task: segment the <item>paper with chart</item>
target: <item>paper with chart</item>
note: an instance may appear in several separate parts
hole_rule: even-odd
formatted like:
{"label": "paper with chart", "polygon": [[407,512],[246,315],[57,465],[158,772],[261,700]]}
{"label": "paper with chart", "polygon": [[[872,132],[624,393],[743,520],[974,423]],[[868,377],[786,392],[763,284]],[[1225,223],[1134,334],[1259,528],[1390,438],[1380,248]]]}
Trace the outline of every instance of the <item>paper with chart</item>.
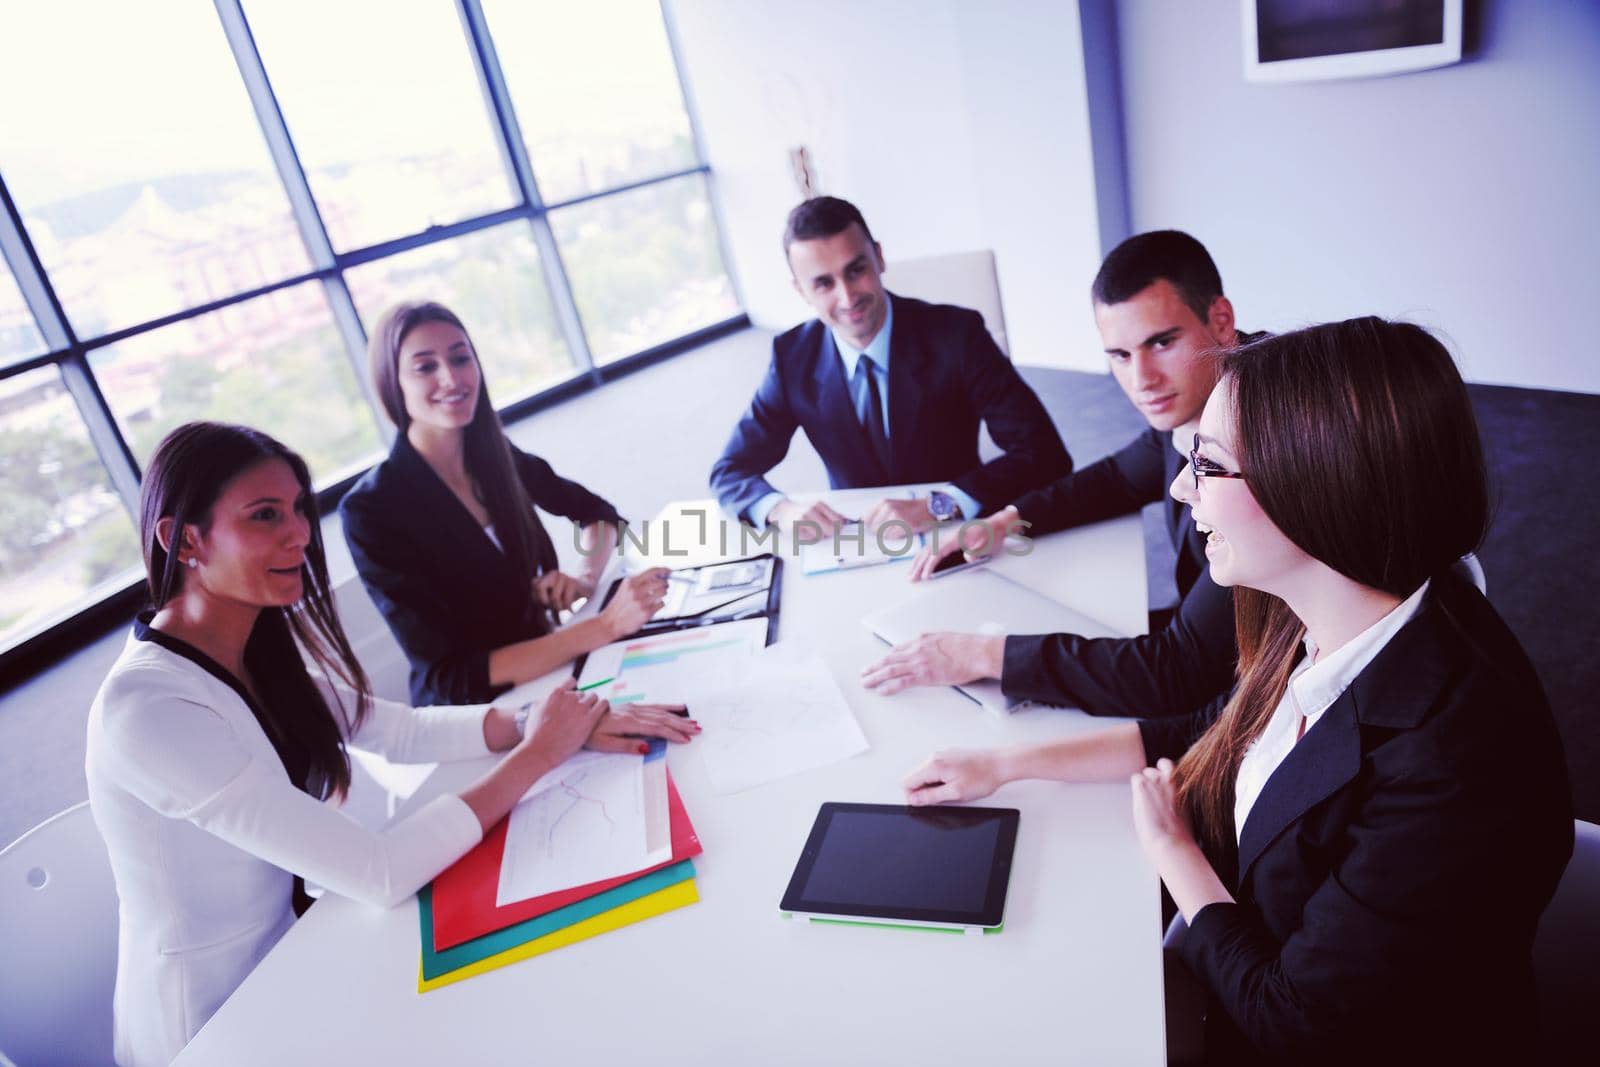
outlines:
{"label": "paper with chart", "polygon": [[638,871],[671,858],[671,843],[666,798],[664,745],[656,745],[649,756],[583,752],[539,780],[513,809],[509,819],[497,890],[497,906]]}
{"label": "paper with chart", "polygon": [[592,691],[616,706],[635,702],[687,704],[697,702],[699,695],[716,687],[766,644],[767,619],[748,619],[621,641],[590,653],[579,679],[580,686],[604,682]]}
{"label": "paper with chart", "polygon": [[870,747],[824,660],[814,655],[796,659],[782,646],[775,646],[752,657],[726,679],[724,685],[697,698],[691,712],[704,729],[691,746],[703,756],[711,786],[719,794],[736,793],[764,783],[845,759]]}

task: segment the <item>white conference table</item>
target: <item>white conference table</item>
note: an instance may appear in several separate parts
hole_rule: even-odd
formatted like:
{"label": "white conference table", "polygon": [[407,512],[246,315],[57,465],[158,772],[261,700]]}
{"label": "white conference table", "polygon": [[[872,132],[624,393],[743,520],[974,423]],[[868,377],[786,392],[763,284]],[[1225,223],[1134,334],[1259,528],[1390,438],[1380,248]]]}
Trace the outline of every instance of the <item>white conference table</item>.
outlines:
{"label": "white conference table", "polygon": [[[956,938],[906,930],[809,924],[780,917],[778,904],[821,801],[901,803],[901,777],[939,748],[995,745],[1065,736],[1101,725],[1079,712],[1031,707],[1001,718],[949,688],[919,689],[886,698],[862,689],[856,676],[886,650],[858,621],[869,609],[917,594],[904,562],[808,577],[786,559],[777,640],[807,644],[828,662],[871,745],[870,750],[846,761],[730,796],[714,795],[693,745],[671,747],[668,763],[705,850],[695,861],[700,903],[419,996],[416,990],[419,947],[415,900],[385,912],[330,896],[299,921],[181,1054],[178,1065],[311,1063],[438,1064],[985,1064],[989,1063],[1160,1064],[1165,1058],[1158,880],[1135,842],[1127,784],[1014,783],[981,803],[1022,810],[1002,933]],[[1141,525],[1136,515],[1039,539],[1030,555],[999,558],[990,566],[1120,630],[1144,632],[1146,603]],[[489,759],[440,765],[409,804],[468,783],[493,762]],[[691,540],[682,509],[709,502],[688,502],[657,516],[675,523],[673,551]],[[825,494],[842,511],[873,492]]]}

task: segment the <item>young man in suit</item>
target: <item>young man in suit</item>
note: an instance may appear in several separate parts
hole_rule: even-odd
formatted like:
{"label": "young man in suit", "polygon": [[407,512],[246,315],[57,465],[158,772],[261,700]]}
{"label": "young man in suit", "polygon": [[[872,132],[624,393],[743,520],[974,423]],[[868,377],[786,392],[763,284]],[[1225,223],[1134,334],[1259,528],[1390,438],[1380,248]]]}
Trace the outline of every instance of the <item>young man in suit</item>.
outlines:
{"label": "young man in suit", "polygon": [[[783,241],[795,289],[819,317],[776,337],[769,371],[711,473],[711,486],[724,508],[756,526],[809,521],[829,535],[847,520],[823,502],[807,506],[790,501],[763,476],[785,456],[796,428],[803,429],[825,463],[833,489],[943,482],[924,499],[880,501],[862,516],[870,527],[897,519],[919,533],[939,521],[973,518],[1072,471],[1072,460],[1038,398],[996,346],[977,312],[893,295],[883,288],[884,259],[858,208],[840,198],[820,197],[805,201],[790,212]],[[981,421],[1004,454],[987,464],[978,459],[978,429]]]}
{"label": "young man in suit", "polygon": [[1236,658],[1232,597],[1207,574],[1204,539],[1196,530],[1187,509],[1166,492],[1185,463],[1200,414],[1217,380],[1217,362],[1209,354],[1261,336],[1240,334],[1215,264],[1201,242],[1180,231],[1154,231],[1128,238],[1107,256],[1090,289],[1096,321],[1113,376],[1150,426],[1120,451],[1019,498],[964,534],[925,550],[913,564],[912,580],[924,579],[940,559],[955,552],[985,553],[1016,531],[1036,536],[1133,512],[1160,501],[1177,558],[1175,578],[1181,600],[1173,613],[1152,613],[1151,633],[1129,639],[1093,639],[1071,634],[993,636],[961,633],[931,633],[896,649],[862,674],[865,684],[889,694],[914,685],[958,684],[984,677],[998,677],[1008,697],[1078,707],[1095,714],[1154,716],[1187,714],[1231,685]]}

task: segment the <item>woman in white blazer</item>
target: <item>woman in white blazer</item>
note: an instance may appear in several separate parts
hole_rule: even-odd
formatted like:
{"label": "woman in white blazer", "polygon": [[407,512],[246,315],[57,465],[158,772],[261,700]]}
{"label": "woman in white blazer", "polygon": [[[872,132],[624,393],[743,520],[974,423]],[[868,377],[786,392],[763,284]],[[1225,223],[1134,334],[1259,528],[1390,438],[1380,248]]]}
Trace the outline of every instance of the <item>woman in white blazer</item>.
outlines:
{"label": "woman in white blazer", "polygon": [[[114,998],[115,1058],[124,1067],[168,1064],[309,904],[300,880],[307,877],[329,891],[386,908],[405,899],[475,844],[537,779],[583,745],[610,751],[636,751],[639,734],[686,741],[697,729],[678,707],[617,710],[566,685],[537,708],[516,712],[484,705],[415,709],[374,699],[334,613],[309,472],[300,457],[257,430],[212,423],[190,423],[169,434],[152,457],[141,491],[141,536],[153,608],[142,614],[90,710],[86,766],[91,807],[108,849],[120,900],[119,958]],[[381,832],[365,829],[336,808],[351,782],[346,743],[401,761],[453,759],[509,751],[496,767],[461,794],[441,796]]]}

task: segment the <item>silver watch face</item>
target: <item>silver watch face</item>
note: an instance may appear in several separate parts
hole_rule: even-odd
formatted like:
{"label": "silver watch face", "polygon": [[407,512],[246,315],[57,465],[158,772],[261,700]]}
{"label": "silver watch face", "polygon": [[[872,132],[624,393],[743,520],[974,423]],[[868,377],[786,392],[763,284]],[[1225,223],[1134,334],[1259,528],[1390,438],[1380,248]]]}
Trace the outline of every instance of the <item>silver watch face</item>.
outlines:
{"label": "silver watch face", "polygon": [[933,491],[930,496],[930,512],[936,519],[943,520],[951,518],[956,510],[954,498],[949,495],[939,491]]}

